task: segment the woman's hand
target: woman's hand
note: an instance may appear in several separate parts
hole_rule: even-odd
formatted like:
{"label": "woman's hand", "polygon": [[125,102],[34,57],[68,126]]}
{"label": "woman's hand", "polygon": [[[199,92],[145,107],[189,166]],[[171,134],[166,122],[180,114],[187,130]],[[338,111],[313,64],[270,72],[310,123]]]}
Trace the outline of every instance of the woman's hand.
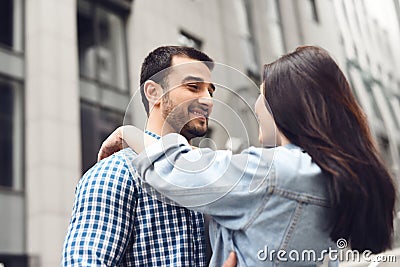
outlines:
{"label": "woman's hand", "polygon": [[232,251],[229,255],[229,256],[225,262],[224,263],[222,267],[236,267],[237,263],[237,260],[235,252]]}
{"label": "woman's hand", "polygon": [[146,134],[144,134],[142,130],[134,126],[131,125],[119,126],[103,143],[98,154],[98,161],[99,161],[129,146],[132,149],[137,153],[142,152],[145,148],[145,147],[150,145],[157,141],[157,139]]}
{"label": "woman's hand", "polygon": [[123,127],[122,125],[121,127],[119,127],[103,142],[98,154],[98,161],[99,161],[123,149],[126,145],[122,137]]}

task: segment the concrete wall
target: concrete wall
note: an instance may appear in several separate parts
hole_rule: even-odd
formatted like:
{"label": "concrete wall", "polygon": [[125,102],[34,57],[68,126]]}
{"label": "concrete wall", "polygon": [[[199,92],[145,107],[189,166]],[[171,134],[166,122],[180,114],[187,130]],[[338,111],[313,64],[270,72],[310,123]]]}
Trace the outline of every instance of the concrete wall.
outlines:
{"label": "concrete wall", "polygon": [[[243,16],[243,0],[220,0],[216,1],[186,0],[165,1],[157,0],[134,0],[127,24],[127,38],[130,87],[133,97],[130,105],[135,125],[144,125],[146,116],[138,93],[140,64],[150,51],[160,45],[177,45],[181,29],[203,41],[202,49],[218,63],[214,73],[216,83],[230,87],[232,91],[219,87],[215,97],[218,102],[214,110],[213,121],[209,124],[215,129],[212,136],[218,148],[225,148],[228,131],[238,146],[257,145],[257,125],[251,108],[258,94],[257,86],[240,73],[246,74],[249,64],[255,64],[259,67],[294,49],[299,45],[310,44],[320,45],[330,51],[347,74],[356,73],[350,77],[358,92],[365,92],[360,74],[367,71],[390,92],[390,101],[396,102],[394,95],[399,97],[400,73],[396,64],[400,61],[396,53],[391,53],[389,47],[393,50],[399,45],[389,42],[384,28],[366,15],[359,1],[336,0],[330,1],[316,1],[319,21],[313,21],[309,0],[253,0],[248,2],[248,17]],[[13,220],[26,219],[26,231],[23,238],[14,244],[10,242],[2,252],[11,252],[25,249],[29,255],[38,256],[41,266],[58,266],[61,256],[62,243],[66,233],[74,198],[74,189],[81,174],[81,160],[79,74],[77,44],[77,0],[25,0],[26,35],[25,72],[25,205],[20,198]],[[378,88],[377,93],[363,96],[360,101],[370,118],[371,124],[377,132],[381,125],[386,125],[391,143],[399,146],[400,141],[393,141],[398,132],[385,111],[385,121],[376,123],[370,97],[381,98]],[[227,103],[234,108],[244,124],[238,128],[234,112],[222,103]],[[348,69],[348,61],[357,61],[362,69]],[[394,147],[388,152],[392,157],[399,156]],[[246,105],[237,95],[231,92],[239,93],[250,104]],[[248,38],[252,40],[252,52],[248,50]],[[358,29],[356,18],[366,28]],[[225,128],[218,126],[219,121],[224,121]],[[344,12],[360,14],[344,16]],[[7,208],[2,200],[1,209]],[[278,11],[270,12],[273,7]]]}
{"label": "concrete wall", "polygon": [[81,176],[80,159],[81,154],[80,139],[78,68],[76,18],[76,2],[72,0],[32,0],[26,2],[26,118],[25,124],[26,134],[26,217],[27,223],[26,242],[27,254],[38,256],[42,266],[58,266],[60,262],[62,245],[72,208],[74,189],[79,177]]}

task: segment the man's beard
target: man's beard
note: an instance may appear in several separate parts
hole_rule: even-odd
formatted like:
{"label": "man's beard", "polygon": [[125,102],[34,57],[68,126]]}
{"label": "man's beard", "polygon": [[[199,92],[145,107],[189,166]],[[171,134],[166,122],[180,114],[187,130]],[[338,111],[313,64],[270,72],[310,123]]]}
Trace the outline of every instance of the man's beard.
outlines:
{"label": "man's beard", "polygon": [[179,133],[189,140],[196,137],[201,137],[205,135],[207,131],[208,127],[208,118],[205,123],[205,127],[200,126],[196,127],[195,119],[190,119],[189,114],[189,110],[182,110],[184,109],[188,109],[188,106],[183,104],[179,106],[175,105],[169,97],[169,93],[166,93],[162,98],[162,102],[164,107],[162,110],[162,115],[165,120],[175,131],[175,132]]}

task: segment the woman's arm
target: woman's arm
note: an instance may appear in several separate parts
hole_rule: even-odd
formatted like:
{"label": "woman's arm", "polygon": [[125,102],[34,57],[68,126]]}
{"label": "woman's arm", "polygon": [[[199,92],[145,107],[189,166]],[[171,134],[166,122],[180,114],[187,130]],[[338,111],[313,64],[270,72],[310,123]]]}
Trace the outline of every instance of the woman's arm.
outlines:
{"label": "woman's arm", "polygon": [[266,191],[272,173],[273,149],[251,148],[234,156],[231,151],[223,150],[214,151],[209,149],[199,149],[193,150],[184,137],[177,134],[168,134],[152,145],[147,147],[133,162],[134,165],[142,179],[160,193],[180,205],[211,215],[220,223],[232,229],[239,229],[246,224],[267,196]]}
{"label": "woman's arm", "polygon": [[145,181],[144,186],[148,184],[160,193],[179,205],[211,215],[216,219],[226,220],[232,230],[244,224],[246,220],[255,209],[256,203],[262,203],[266,188],[269,184],[269,179],[271,175],[274,149],[250,148],[239,154],[233,155],[231,151],[223,150],[214,151],[209,149],[193,149],[184,137],[178,134],[168,134],[158,141],[134,126],[124,126],[117,129],[103,144],[98,159],[105,155],[114,153],[122,148],[124,142],[137,152],[141,152],[133,162],[133,168],[137,169],[140,177]]}
{"label": "woman's arm", "polygon": [[140,129],[134,126],[128,125],[124,126],[120,126],[103,142],[98,154],[98,161],[102,160],[128,146],[132,148],[135,152],[139,153],[143,151],[145,147],[155,142],[157,139],[154,138],[146,134]]}
{"label": "woman's arm", "polygon": [[[157,139],[145,133],[140,129],[134,126],[130,125],[121,126],[112,132],[108,138],[103,142],[101,147],[98,153],[98,162],[105,158],[129,146],[132,149],[137,153],[143,152],[144,148],[156,142]],[[197,149],[199,147],[191,146],[193,149]]]}

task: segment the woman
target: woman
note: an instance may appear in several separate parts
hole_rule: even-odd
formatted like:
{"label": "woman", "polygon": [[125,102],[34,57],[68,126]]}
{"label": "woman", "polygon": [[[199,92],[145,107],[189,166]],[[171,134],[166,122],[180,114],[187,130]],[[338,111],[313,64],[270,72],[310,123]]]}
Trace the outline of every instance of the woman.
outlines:
{"label": "woman", "polygon": [[[207,149],[193,149],[182,136],[175,134],[166,135],[159,141],[147,147],[134,162],[141,177],[159,192],[180,205],[211,215],[213,220],[209,230],[214,253],[211,265],[220,267],[232,249],[236,252],[239,266],[272,266],[279,263],[285,266],[314,266],[333,245],[333,241],[347,241],[353,250],[363,251],[367,250],[378,253],[390,248],[393,229],[393,220],[395,196],[395,187],[388,171],[381,159],[371,136],[365,116],[355,100],[345,76],[326,51],[318,47],[304,46],[265,66],[260,96],[256,105],[256,112],[260,120],[260,141],[266,133],[272,131],[268,116],[271,111],[282,144],[274,148],[250,148],[235,156],[229,151],[214,151]],[[128,127],[123,129],[127,144],[139,152],[143,149],[138,142],[139,131]]]}

